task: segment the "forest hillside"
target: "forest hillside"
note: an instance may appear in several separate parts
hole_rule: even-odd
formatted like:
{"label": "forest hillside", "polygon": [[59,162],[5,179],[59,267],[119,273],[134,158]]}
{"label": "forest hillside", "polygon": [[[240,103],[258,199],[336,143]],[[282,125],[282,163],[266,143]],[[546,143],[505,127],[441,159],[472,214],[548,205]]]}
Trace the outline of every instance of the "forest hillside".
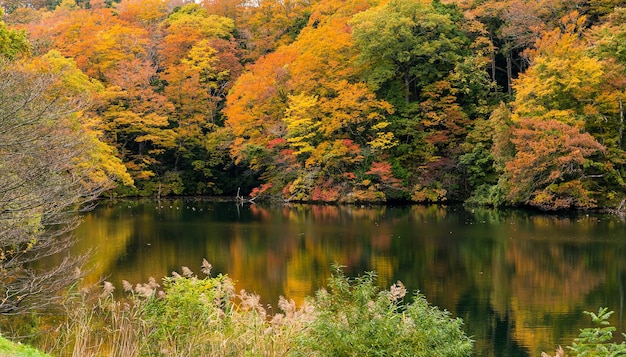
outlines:
{"label": "forest hillside", "polygon": [[78,123],[91,134],[99,153],[88,164],[118,180],[118,187],[109,194],[128,196],[204,195],[243,195],[255,198],[311,202],[463,202],[496,206],[526,206],[546,210],[607,208],[622,209],[626,198],[625,170],[624,105],[626,86],[626,0],[204,0],[195,2],[150,0],[0,0],[4,12],[0,29],[1,71],[66,68],[64,82],[90,98],[82,104]]}

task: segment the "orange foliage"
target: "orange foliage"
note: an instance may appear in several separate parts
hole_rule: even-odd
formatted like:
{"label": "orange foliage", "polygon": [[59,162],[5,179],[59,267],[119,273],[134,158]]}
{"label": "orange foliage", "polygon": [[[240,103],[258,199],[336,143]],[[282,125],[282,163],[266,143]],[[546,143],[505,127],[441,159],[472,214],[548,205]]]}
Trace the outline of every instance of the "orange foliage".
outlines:
{"label": "orange foliage", "polygon": [[511,141],[516,147],[517,152],[513,160],[507,162],[505,174],[508,179],[509,192],[508,197],[514,203],[530,204],[543,209],[582,208],[589,208],[595,205],[591,192],[583,186],[586,179],[585,164],[590,161],[589,157],[598,152],[602,152],[604,148],[589,134],[580,132],[578,128],[553,120],[538,121],[530,119],[522,119],[517,127],[513,129]]}
{"label": "orange foliage", "polygon": [[[386,129],[385,116],[393,111],[389,104],[376,98],[375,94],[363,83],[356,81],[358,70],[354,65],[357,53],[352,44],[349,16],[354,13],[356,4],[338,3],[339,8],[330,14],[323,10],[330,2],[313,7],[313,18],[317,25],[304,28],[295,42],[280,48],[255,63],[240,77],[230,93],[224,112],[228,118],[226,124],[236,137],[231,152],[238,162],[247,162],[269,182],[274,182],[286,198],[299,200],[310,199],[326,201],[339,199],[349,187],[340,183],[351,179],[343,174],[364,164],[366,156],[382,152],[395,144],[393,134]],[[284,149],[283,143],[291,149],[289,163],[273,153],[276,149]],[[284,175],[275,171],[275,167],[288,168],[290,175]],[[269,152],[257,148],[267,148]]]}
{"label": "orange foliage", "polygon": [[129,23],[141,24],[145,26],[158,23],[166,17],[167,13],[167,2],[160,0],[122,0],[116,7],[117,16],[121,19]]}

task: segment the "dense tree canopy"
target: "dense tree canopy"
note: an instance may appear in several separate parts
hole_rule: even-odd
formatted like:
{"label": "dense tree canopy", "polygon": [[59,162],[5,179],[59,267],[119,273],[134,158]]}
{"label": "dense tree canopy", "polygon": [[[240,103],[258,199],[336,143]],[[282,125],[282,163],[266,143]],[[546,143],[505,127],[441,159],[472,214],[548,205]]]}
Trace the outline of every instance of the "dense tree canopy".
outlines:
{"label": "dense tree canopy", "polygon": [[84,1],[22,3],[15,1],[2,2],[9,26],[0,27],[0,50],[8,60],[30,51],[39,56],[55,49],[101,86],[85,114],[94,133],[110,147],[132,177],[136,185],[117,188],[117,195],[241,194],[285,200],[337,202],[407,201],[420,202],[464,201],[494,205],[526,205],[546,209],[616,207],[624,204],[624,100],[626,57],[622,51],[624,1],[610,0],[583,1],[527,0],[484,1],[462,0],[255,1],[213,0],[189,4],[156,0]]}

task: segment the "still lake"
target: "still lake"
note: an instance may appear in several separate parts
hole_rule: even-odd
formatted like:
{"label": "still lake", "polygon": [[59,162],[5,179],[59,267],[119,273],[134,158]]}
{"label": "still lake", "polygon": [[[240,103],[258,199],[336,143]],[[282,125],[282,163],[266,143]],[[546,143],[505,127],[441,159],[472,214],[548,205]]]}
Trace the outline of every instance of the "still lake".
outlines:
{"label": "still lake", "polygon": [[87,283],[104,277],[120,290],[123,279],[134,284],[147,281],[149,277],[161,278],[185,266],[200,274],[201,261],[205,257],[214,267],[213,271],[227,274],[237,282],[237,288],[258,293],[264,303],[276,305],[280,294],[299,302],[325,285],[333,263],[344,265],[346,274],[352,276],[368,271],[377,271],[379,284],[386,288],[400,279],[410,291],[419,291],[433,304],[464,320],[464,331],[475,339],[475,356],[538,356],[544,351],[552,353],[558,345],[570,345],[581,328],[590,326],[590,320],[582,311],[595,311],[604,306],[615,311],[612,320],[620,332],[624,331],[624,284],[626,277],[626,220],[620,216],[605,214],[548,215],[520,210],[498,210],[457,206],[356,206],[239,204],[235,202],[197,199],[104,201],[84,216],[84,221],[75,233],[78,240],[73,249],[75,253],[93,250]]}

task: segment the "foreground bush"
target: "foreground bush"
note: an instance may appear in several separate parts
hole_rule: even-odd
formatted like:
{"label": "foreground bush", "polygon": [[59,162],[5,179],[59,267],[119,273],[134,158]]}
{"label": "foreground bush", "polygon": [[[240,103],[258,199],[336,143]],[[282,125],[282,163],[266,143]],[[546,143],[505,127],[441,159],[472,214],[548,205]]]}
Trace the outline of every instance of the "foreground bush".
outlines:
{"label": "foreground bush", "polygon": [[400,281],[388,290],[380,291],[375,284],[375,276],[372,272],[355,279],[348,279],[338,267],[329,281],[328,290],[324,289],[318,292],[312,303],[315,309],[315,317],[298,336],[296,349],[298,355],[335,356],[468,356],[472,353],[472,341],[462,332],[462,320],[449,318],[449,314],[429,305],[424,297],[416,294],[410,304],[404,304],[403,299],[407,291]]}
{"label": "foreground bush", "polygon": [[399,281],[388,290],[381,290],[375,284],[375,273],[352,279],[345,276],[339,267],[335,268],[327,288],[322,290],[297,309],[294,302],[281,298],[279,302],[280,312],[270,317],[256,295],[243,292],[235,293],[231,279],[224,275],[210,277],[210,265],[205,262],[202,270],[207,276],[200,279],[185,267],[182,273],[163,278],[162,287],[153,280],[146,284],[132,285],[124,281],[125,299],[115,299],[112,284],[107,283],[96,304],[88,304],[83,294],[78,302],[69,306],[67,323],[58,331],[65,331],[59,336],[51,336],[57,343],[49,347],[54,355],[93,356],[374,356],[470,356],[473,342],[461,331],[462,321],[429,305],[422,295],[415,295],[410,303],[403,302],[406,291]]}
{"label": "foreground bush", "polygon": [[[562,357],[566,356],[577,357],[583,357],[600,356],[605,357],[622,356],[626,356],[626,343],[623,341],[619,343],[613,341],[613,333],[617,329],[610,325],[609,318],[614,313],[606,308],[600,308],[597,314],[585,311],[584,313],[590,316],[596,327],[581,329],[579,337],[574,340],[571,346],[567,346],[567,353],[563,348],[559,347],[553,357]],[[544,352],[541,357],[552,357]],[[621,335],[626,339],[626,334]]]}

